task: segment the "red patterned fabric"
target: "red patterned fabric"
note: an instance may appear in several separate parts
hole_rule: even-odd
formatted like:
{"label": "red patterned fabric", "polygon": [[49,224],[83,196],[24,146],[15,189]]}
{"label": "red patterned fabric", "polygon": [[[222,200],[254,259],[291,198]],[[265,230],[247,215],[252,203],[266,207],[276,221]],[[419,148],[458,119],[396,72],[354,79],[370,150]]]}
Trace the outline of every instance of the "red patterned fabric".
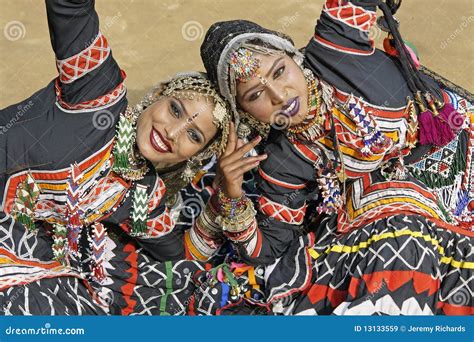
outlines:
{"label": "red patterned fabric", "polygon": [[[98,108],[114,104],[116,102],[124,96],[126,92],[126,89],[123,81],[115,88],[110,92],[95,99],[94,100],[86,101],[76,104],[70,104],[64,101],[61,96],[61,90],[59,80],[56,80],[55,89],[56,87],[57,102],[61,108],[68,110],[77,110],[98,109]],[[126,78],[126,73],[122,70],[122,81]]]}
{"label": "red patterned fabric", "polygon": [[374,24],[376,20],[376,12],[368,11],[361,7],[356,6],[351,3],[346,1],[328,0],[324,6],[323,11],[335,20],[340,21],[349,26],[363,31],[369,31]]}
{"label": "red patterned fabric", "polygon": [[171,213],[167,207],[164,212],[156,217],[148,220],[147,225],[149,228],[148,235],[152,238],[161,236],[171,231],[174,226],[174,222],[172,218]]}
{"label": "red patterned fabric", "polygon": [[162,179],[158,177],[156,187],[149,201],[148,208],[149,212],[150,212],[156,208],[157,208],[164,196],[166,192],[166,187]]}
{"label": "red patterned fabric", "polygon": [[91,45],[77,54],[66,59],[56,61],[57,68],[59,72],[59,80],[65,84],[72,83],[98,67],[105,61],[110,54],[110,47],[105,37],[100,32]]}
{"label": "red patterned fabric", "polygon": [[371,41],[372,49],[370,50],[353,49],[340,45],[336,44],[325,39],[316,34],[315,33],[314,39],[315,41],[324,46],[331,49],[342,52],[350,54],[357,55],[368,56],[373,54],[374,52],[374,43],[375,42]]}
{"label": "red patterned fabric", "polygon": [[304,219],[307,206],[306,204],[298,209],[292,209],[281,204],[274,202],[263,196],[262,195],[259,199],[260,210],[269,217],[273,217],[277,220],[290,224],[298,225],[302,224]]}

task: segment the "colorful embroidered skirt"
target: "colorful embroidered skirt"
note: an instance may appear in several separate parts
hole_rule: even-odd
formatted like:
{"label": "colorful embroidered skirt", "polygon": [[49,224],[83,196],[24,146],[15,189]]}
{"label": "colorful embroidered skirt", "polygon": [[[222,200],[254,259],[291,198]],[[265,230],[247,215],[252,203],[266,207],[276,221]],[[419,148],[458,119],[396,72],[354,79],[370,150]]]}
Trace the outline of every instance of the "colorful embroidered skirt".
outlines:
{"label": "colorful embroidered skirt", "polygon": [[[473,276],[474,264],[474,234],[465,230],[440,227],[420,216],[399,215],[380,220],[346,235],[336,236],[331,230],[316,242],[313,234],[301,237],[279,261],[266,270],[267,304],[275,314],[319,315],[324,314],[351,315],[385,315],[474,314],[474,280]],[[330,228],[336,226],[333,217],[325,221]]]}

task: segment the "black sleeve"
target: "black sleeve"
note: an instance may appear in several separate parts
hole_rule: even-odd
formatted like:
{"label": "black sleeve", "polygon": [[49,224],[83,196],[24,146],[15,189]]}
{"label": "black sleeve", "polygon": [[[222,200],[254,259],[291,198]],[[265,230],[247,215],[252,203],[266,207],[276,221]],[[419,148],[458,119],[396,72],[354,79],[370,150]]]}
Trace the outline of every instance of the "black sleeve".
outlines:
{"label": "black sleeve", "polygon": [[368,0],[357,1],[357,6],[350,1],[327,0],[324,6],[315,28],[315,38],[320,39],[322,43],[331,46],[337,46],[348,49],[347,51],[354,50],[371,51],[373,48],[373,41],[369,36],[376,20],[376,6],[364,5],[364,3],[369,3],[374,1]]}
{"label": "black sleeve", "polygon": [[106,39],[99,31],[99,18],[94,8],[95,0],[47,0],[46,5],[51,42],[56,58],[56,62],[59,75],[56,84],[58,95],[63,102],[69,105],[74,105],[99,99],[103,96],[112,92],[121,84],[125,76],[113,58],[110,48]]}
{"label": "black sleeve", "polygon": [[184,245],[184,231],[180,229],[172,229],[169,233],[161,237],[157,238],[136,238],[136,241],[140,247],[141,247],[156,260],[162,262],[166,261],[179,260],[185,259],[186,257]]}
{"label": "black sleeve", "polygon": [[365,3],[370,3],[370,0],[357,1],[357,6],[352,3],[356,1],[327,0],[320,17],[315,27],[315,33],[305,48],[305,66],[310,69],[319,77],[340,91],[360,97],[372,104],[386,108],[398,108],[406,106],[408,96],[413,96],[400,69],[401,67],[397,58],[389,55],[383,51],[375,48],[374,36],[384,33],[374,27],[376,22],[376,8]]}

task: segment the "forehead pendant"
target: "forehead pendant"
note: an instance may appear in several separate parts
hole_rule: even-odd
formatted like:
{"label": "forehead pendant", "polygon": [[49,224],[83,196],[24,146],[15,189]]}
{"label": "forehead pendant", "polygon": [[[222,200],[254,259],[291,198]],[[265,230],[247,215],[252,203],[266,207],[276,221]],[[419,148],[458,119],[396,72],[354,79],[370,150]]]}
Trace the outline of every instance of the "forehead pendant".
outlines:
{"label": "forehead pendant", "polygon": [[261,65],[261,60],[255,57],[253,52],[245,48],[240,48],[231,55],[230,65],[234,73],[237,80],[241,82],[247,82],[256,76]]}

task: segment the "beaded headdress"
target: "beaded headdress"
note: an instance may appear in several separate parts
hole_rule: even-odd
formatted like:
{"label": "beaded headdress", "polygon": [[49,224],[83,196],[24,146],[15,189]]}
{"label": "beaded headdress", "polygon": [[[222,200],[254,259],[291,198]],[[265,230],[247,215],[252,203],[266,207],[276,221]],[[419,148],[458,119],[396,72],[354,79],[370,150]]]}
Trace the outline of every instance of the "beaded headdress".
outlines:
{"label": "beaded headdress", "polygon": [[[233,20],[214,23],[208,30],[201,48],[201,56],[210,80],[213,84],[217,86],[221,94],[228,102],[238,128],[242,111],[238,108],[236,100],[236,81],[245,82],[257,75],[260,64],[259,59],[255,57],[255,53],[266,55],[271,54],[288,54],[300,65],[303,60],[303,55],[294,45],[293,41],[285,34],[267,29],[253,22],[245,20]],[[256,120],[244,120],[246,125],[250,125],[255,130],[261,131],[261,127],[253,127]]]}
{"label": "beaded headdress", "polygon": [[241,48],[231,54],[230,67],[235,75],[236,80],[240,82],[247,82],[253,78],[258,74],[258,70],[261,64],[261,60],[255,57],[253,52],[250,49]]}

